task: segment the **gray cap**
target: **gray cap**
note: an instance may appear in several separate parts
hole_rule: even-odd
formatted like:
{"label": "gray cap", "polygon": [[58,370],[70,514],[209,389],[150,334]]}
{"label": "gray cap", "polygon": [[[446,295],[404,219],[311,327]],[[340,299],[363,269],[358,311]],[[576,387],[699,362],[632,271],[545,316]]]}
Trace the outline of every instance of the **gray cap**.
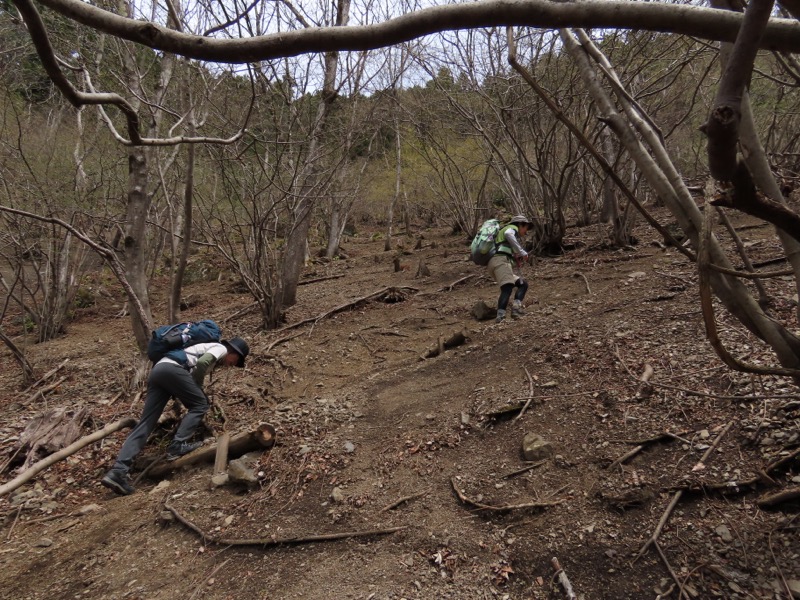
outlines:
{"label": "gray cap", "polygon": [[529,219],[524,215],[517,215],[511,218],[510,223],[512,224],[532,224],[532,221]]}

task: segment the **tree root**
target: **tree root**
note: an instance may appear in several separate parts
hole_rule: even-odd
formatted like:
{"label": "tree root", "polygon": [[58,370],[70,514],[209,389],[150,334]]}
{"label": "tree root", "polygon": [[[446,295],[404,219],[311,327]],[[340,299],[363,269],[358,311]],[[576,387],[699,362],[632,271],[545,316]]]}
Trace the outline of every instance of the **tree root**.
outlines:
{"label": "tree root", "polygon": [[471,506],[478,510],[496,512],[506,512],[514,510],[533,508],[546,508],[562,504],[565,500],[560,500],[549,502],[536,502],[508,505],[497,506],[484,504],[469,498],[459,489],[456,483],[455,478],[451,478],[451,484],[458,498],[463,504]]}
{"label": "tree root", "polygon": [[390,534],[405,529],[405,527],[396,527],[392,528],[339,533],[279,538],[274,537],[268,538],[241,539],[235,538],[226,538],[206,533],[199,527],[185,517],[176,509],[166,502],[164,507],[183,525],[200,536],[204,542],[224,546],[252,546],[271,547],[283,545],[292,545],[336,540],[359,537],[366,537]]}

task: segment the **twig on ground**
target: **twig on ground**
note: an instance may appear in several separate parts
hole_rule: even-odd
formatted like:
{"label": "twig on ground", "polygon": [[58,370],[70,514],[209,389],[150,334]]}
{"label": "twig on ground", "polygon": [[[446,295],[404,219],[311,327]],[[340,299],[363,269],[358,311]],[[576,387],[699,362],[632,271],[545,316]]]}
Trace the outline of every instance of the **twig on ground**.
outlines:
{"label": "twig on ground", "polygon": [[379,297],[388,292],[400,293],[404,290],[417,291],[417,289],[405,286],[401,287],[392,287],[384,288],[366,296],[361,297],[354,300],[338,306],[330,310],[315,317],[308,318],[282,328],[280,331],[287,331],[301,326],[310,323],[316,324],[318,321],[358,305],[362,303]]}
{"label": "twig on ground", "polygon": [[690,444],[691,442],[680,436],[686,434],[684,433],[680,434],[680,435],[669,432],[664,432],[646,440],[634,442],[637,446],[612,462],[607,468],[607,470],[611,470],[618,465],[622,464],[629,460],[635,456],[649,445],[669,439],[674,439]]}
{"label": "twig on ground", "polygon": [[135,394],[131,403],[130,407],[131,411],[136,404],[137,404],[140,399],[142,395],[142,391],[140,390]]}
{"label": "twig on ground", "polygon": [[[684,490],[679,490],[674,495],[670,503],[661,518],[652,535],[642,547],[632,562],[636,562],[658,538],[671,513],[674,509],[683,494]],[[733,421],[727,423],[715,440],[703,455],[695,467],[705,462],[718,445],[721,440],[725,435],[732,425]]]}
{"label": "twig on ground", "polygon": [[524,366],[525,373],[527,377],[529,384],[529,397],[528,399],[519,412],[514,418],[513,421],[515,421],[522,417],[522,416],[529,406],[533,399],[534,393],[534,387],[533,380],[527,368]]}
{"label": "twig on ground", "polygon": [[767,465],[764,470],[768,474],[775,470],[780,468],[792,461],[800,455],[800,447],[796,449],[788,455]]}
{"label": "twig on ground", "polygon": [[[768,538],[768,547],[782,584],[787,594],[787,598],[792,598],[793,594],[780,563],[775,555],[772,539],[772,535],[776,529],[772,529],[769,533]],[[797,517],[795,516],[790,520],[790,524]],[[785,526],[780,529],[786,529],[791,527]]]}
{"label": "twig on ground", "polygon": [[10,540],[13,533],[15,527],[18,521],[23,508],[24,504],[20,504],[16,512],[16,515],[11,527],[7,535],[6,540]]}
{"label": "twig on ground", "polygon": [[293,334],[276,339],[265,348],[264,353],[268,353],[275,346],[279,344],[290,340],[303,335],[303,332],[298,332]]}
{"label": "twig on ground", "polygon": [[624,463],[634,457],[646,447],[644,444],[637,446],[623,455],[618,458],[608,465],[607,470],[611,470],[615,467]]}
{"label": "twig on ground", "polygon": [[69,362],[69,357],[56,367],[49,371],[38,380],[26,388],[25,392],[30,391],[41,383],[49,378],[56,373],[61,369]]}
{"label": "twig on ground", "polygon": [[44,397],[46,394],[55,389],[67,379],[67,375],[59,379],[55,382],[35,392],[26,400],[21,403],[24,406],[26,406],[32,402],[38,397],[40,396]]}
{"label": "twig on ground", "polygon": [[501,479],[507,479],[512,478],[521,474],[525,473],[546,463],[546,460],[543,460],[530,464],[520,469],[513,471],[502,476]]}
{"label": "twig on ground", "polygon": [[461,278],[448,285],[441,288],[437,291],[443,292],[444,291],[451,291],[455,286],[476,276],[476,274],[472,274]]}
{"label": "twig on ground", "polygon": [[365,339],[359,332],[357,336],[366,348],[370,355],[373,355],[374,353],[373,349],[371,347]]}
{"label": "twig on ground", "polygon": [[215,567],[207,577],[200,583],[192,594],[189,598],[189,600],[192,600],[198,596],[204,588],[206,583],[223,567],[229,562],[230,562],[231,558],[229,558],[224,561]]}
{"label": "twig on ground", "polygon": [[472,506],[476,509],[495,512],[505,512],[513,510],[532,508],[545,508],[555,506],[563,503],[563,500],[548,502],[535,502],[512,505],[507,505],[497,506],[484,504],[469,498],[461,492],[456,483],[455,478],[451,478],[451,484],[457,496],[462,503]]}
{"label": "twig on ground", "polygon": [[794,500],[800,499],[800,486],[795,486],[777,493],[765,496],[757,500],[757,505],[762,508],[772,507],[776,505]]}
{"label": "twig on ground", "polygon": [[405,527],[396,527],[392,528],[339,533],[279,538],[275,537],[267,538],[241,539],[219,537],[205,532],[185,517],[176,509],[166,502],[164,507],[182,524],[197,534],[207,543],[228,546],[253,546],[270,547],[282,545],[291,545],[324,541],[330,541],[358,537],[365,537],[390,534],[405,529]]}
{"label": "twig on ground", "polygon": [[20,444],[16,450],[11,457],[6,460],[0,468],[0,473],[1,475],[12,462],[20,452],[23,448],[24,445]]}
{"label": "twig on ground", "polygon": [[592,294],[587,278],[581,273],[577,271],[573,273],[573,277],[580,277],[583,279],[586,289],[588,295]]}
{"label": "twig on ground", "polygon": [[383,508],[379,512],[381,513],[386,512],[395,508],[406,502],[423,496],[427,494],[430,490],[426,490],[407,496],[401,498]]}
{"label": "twig on ground", "polygon": [[337,279],[345,277],[345,274],[341,274],[337,275],[327,276],[310,279],[303,280],[297,283],[298,286],[311,284],[313,283],[330,280]]}
{"label": "twig on ground", "polygon": [[[653,541],[653,545],[656,549],[669,574],[678,586],[678,600],[680,600],[685,596],[689,596],[689,592],[684,590],[684,584],[680,580],[669,562],[660,545],[657,541]],[[693,596],[697,593],[696,593],[691,595]]]}
{"label": "twig on ground", "polygon": [[227,323],[232,320],[240,316],[251,313],[258,305],[257,301],[250,304],[240,309],[231,315],[223,319],[222,323]]}
{"label": "twig on ground", "polygon": [[[654,382],[648,380],[648,385],[672,391],[682,392],[690,396],[718,399],[718,400],[749,401],[767,399],[800,399],[800,395],[796,394],[776,394],[754,395],[741,396],[733,395],[721,395],[698,391],[687,388]],[[615,355],[632,379],[640,381],[640,377],[637,377],[629,368],[619,353],[619,349],[615,348]],[[673,315],[674,318],[680,315]]]}
{"label": "twig on ground", "polygon": [[577,600],[577,596],[573,590],[572,585],[566,574],[560,564],[557,557],[554,557],[550,560],[554,570],[553,581],[557,580],[562,587],[568,600]]}

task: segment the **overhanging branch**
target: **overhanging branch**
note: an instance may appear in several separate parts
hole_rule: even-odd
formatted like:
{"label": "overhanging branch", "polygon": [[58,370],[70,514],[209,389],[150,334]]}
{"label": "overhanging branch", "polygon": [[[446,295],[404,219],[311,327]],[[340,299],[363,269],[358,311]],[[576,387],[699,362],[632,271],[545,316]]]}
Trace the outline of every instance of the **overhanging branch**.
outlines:
{"label": "overhanging branch", "polygon": [[[244,63],[312,53],[367,50],[391,46],[438,32],[490,27],[525,26],[544,28],[580,27],[643,30],[689,35],[704,39],[734,42],[742,24],[742,15],[729,11],[686,5],[610,0],[599,2],[556,2],[545,0],[487,0],[427,8],[373,25],[337,27],[312,27],[299,30],[238,39],[216,39],[177,32],[159,24],[126,18],[79,0],[40,0],[41,4],[70,19],[105,33],[159,50],[200,60],[229,63]],[[770,19],[763,36],[762,48],[800,53],[800,22],[787,19]]]}

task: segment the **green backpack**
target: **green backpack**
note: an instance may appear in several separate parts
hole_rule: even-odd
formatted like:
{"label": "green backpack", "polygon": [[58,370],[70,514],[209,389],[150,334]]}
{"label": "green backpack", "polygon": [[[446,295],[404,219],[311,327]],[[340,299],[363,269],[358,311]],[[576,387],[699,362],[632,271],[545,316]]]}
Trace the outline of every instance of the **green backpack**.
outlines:
{"label": "green backpack", "polygon": [[500,222],[496,219],[489,219],[482,224],[478,232],[475,236],[471,244],[471,249],[470,258],[475,264],[485,266],[496,252],[497,248],[497,244],[495,238],[501,227]]}

